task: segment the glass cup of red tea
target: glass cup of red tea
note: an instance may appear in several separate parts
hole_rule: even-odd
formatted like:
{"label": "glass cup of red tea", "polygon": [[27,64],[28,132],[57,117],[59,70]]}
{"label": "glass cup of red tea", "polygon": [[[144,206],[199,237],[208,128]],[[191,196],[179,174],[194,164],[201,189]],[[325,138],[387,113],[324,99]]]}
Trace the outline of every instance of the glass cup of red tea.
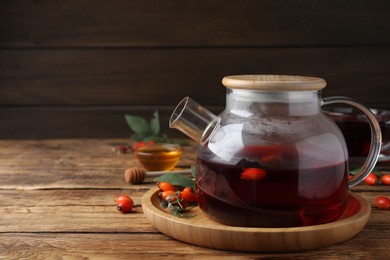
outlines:
{"label": "glass cup of red tea", "polygon": [[[370,147],[371,137],[369,124],[364,114],[357,110],[352,108],[342,107],[331,107],[327,108],[324,108],[324,113],[332,119],[336,123],[343,133],[347,145],[350,158],[350,168],[358,167],[368,154]],[[382,144],[381,153],[378,160],[377,165],[378,168],[390,168],[390,110],[378,109],[370,109],[375,116],[380,126],[382,134]]]}

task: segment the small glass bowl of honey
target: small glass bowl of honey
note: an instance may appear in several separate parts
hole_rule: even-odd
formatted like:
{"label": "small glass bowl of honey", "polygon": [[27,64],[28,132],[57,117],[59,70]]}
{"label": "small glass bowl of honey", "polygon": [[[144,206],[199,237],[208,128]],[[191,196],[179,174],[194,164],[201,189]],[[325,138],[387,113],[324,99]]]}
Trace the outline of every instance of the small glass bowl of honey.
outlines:
{"label": "small glass bowl of honey", "polygon": [[136,157],[145,169],[153,171],[165,171],[170,170],[175,167],[179,160],[183,152],[182,148],[178,145],[174,144],[160,144],[150,144],[137,148],[134,152]]}

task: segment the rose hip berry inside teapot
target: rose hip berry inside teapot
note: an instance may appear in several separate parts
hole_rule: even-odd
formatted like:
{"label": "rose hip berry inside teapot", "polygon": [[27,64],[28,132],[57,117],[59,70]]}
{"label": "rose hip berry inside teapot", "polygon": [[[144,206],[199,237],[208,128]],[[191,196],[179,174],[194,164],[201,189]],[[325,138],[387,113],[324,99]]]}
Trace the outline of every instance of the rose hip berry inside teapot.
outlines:
{"label": "rose hip berry inside teapot", "polygon": [[[275,75],[240,75],[225,77],[222,82],[227,89],[226,109],[217,117],[188,97],[184,98],[175,109],[170,120],[170,126],[179,129],[199,143],[196,172],[197,197],[199,206],[206,215],[220,223],[236,226],[257,227],[286,227],[316,225],[333,221],[342,214],[346,206],[349,188],[363,180],[374,167],[378,157],[381,143],[380,128],[373,114],[362,105],[348,98],[342,97],[320,98],[320,90],[327,86],[324,79],[310,77]],[[342,103],[351,105],[363,111],[370,122],[372,134],[371,148],[368,157],[361,170],[352,180],[348,180],[348,152],[342,133],[336,125],[322,113],[321,106],[334,103]]]}

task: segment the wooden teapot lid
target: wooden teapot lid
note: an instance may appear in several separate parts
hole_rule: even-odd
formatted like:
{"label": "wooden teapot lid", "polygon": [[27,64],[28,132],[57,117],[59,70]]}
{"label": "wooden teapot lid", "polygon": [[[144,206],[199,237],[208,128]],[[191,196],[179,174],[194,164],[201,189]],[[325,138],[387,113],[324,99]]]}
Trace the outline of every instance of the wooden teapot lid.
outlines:
{"label": "wooden teapot lid", "polygon": [[260,90],[283,91],[302,91],[319,90],[323,89],[326,85],[326,81],[321,78],[304,76],[282,75],[231,75],[223,78],[222,83],[225,87],[233,89],[251,89]]}

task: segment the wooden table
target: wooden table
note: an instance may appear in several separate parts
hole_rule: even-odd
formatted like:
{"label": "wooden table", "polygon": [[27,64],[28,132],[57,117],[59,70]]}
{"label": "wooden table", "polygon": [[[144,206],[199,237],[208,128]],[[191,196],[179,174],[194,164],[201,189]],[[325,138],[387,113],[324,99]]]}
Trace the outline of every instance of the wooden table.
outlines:
{"label": "wooden table", "polygon": [[[343,243],[316,250],[295,253],[277,254],[258,254],[210,249],[184,243],[170,238],[153,228],[143,214],[140,202],[143,194],[155,185],[151,180],[141,185],[129,185],[123,181],[123,172],[127,167],[139,165],[132,154],[116,154],[111,150],[115,145],[125,143],[130,144],[129,140],[117,139],[72,139],[68,140],[18,140],[0,140],[0,258],[45,258],[64,257],[75,258],[79,257],[127,259],[152,258],[169,258],[176,259],[183,258],[228,257],[259,258],[257,257],[299,259],[313,257],[318,259],[337,258],[360,259],[364,258],[375,259],[390,258],[390,211],[377,210],[374,206],[368,224],[356,237]],[[360,184],[352,190],[365,197],[373,204],[375,197],[379,195],[390,195],[390,186],[371,186]],[[114,196],[128,193],[135,201],[134,213],[122,214],[117,211]],[[185,166],[194,163],[196,148],[187,146],[181,165]]]}

